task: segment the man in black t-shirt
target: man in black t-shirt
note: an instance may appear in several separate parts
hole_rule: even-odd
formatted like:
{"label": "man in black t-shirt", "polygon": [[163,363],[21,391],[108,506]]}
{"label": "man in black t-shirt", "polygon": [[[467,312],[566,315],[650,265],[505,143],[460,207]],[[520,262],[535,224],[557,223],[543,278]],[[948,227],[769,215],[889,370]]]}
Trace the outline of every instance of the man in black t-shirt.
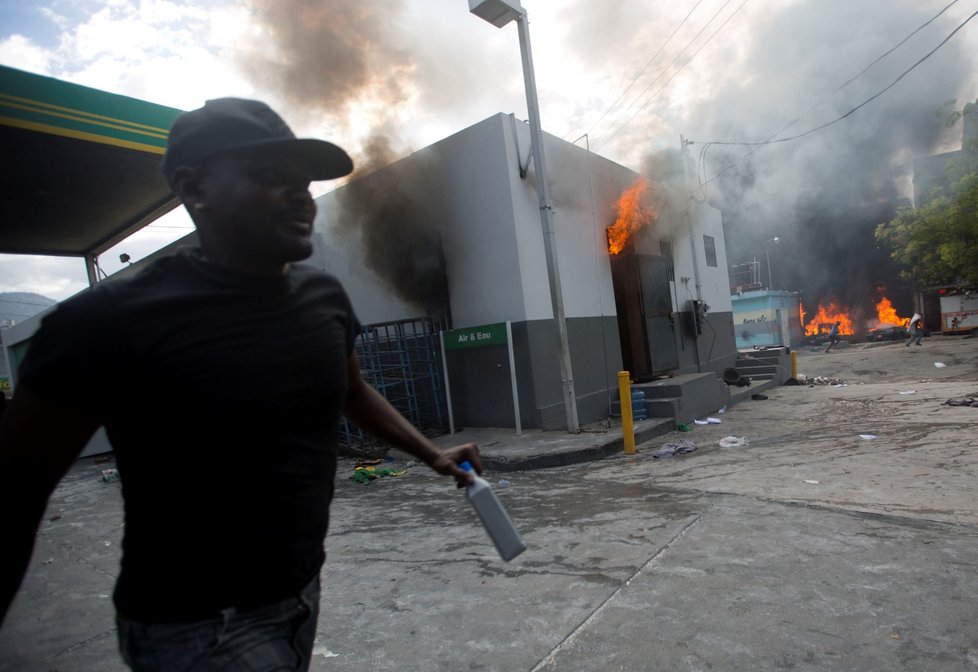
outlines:
{"label": "man in black t-shirt", "polygon": [[[308,190],[310,181],[344,176],[353,169],[345,151],[321,140],[298,139],[276,113],[258,101],[224,98],[179,116],[171,130],[162,170],[195,221],[201,247],[154,263],[134,278],[101,285],[64,302],[44,320],[21,367],[17,393],[0,424],[0,600],[1,620],[26,572],[36,531],[51,493],[95,430],[104,425],[114,449],[122,483],[126,518],[121,568],[114,595],[122,656],[133,670],[308,670],[318,613],[320,572],[336,467],[336,433],[341,412],[367,431],[465,485],[473,478],[457,465],[467,459],[481,472],[478,449],[471,443],[440,451],[362,379],[353,344],[361,328],[344,290],[335,277],[295,262],[309,257],[316,206]],[[176,448],[193,457],[194,469],[188,473],[171,459]],[[183,390],[180,407],[173,407],[173,389]],[[256,366],[262,370],[262,386],[251,382]],[[78,380],[87,381],[86,395],[77,395]]]}

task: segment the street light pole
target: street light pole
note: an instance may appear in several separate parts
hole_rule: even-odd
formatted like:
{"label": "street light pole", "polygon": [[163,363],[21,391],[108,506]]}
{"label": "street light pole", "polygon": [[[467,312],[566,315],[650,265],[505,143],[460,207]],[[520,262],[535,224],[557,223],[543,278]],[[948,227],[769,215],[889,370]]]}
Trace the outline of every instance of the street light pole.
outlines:
{"label": "street light pole", "polygon": [[766,241],[765,242],[765,249],[767,261],[767,267],[769,278],[768,290],[773,291],[772,271],[770,262],[769,245],[771,243],[779,243],[779,237],[775,237]]}
{"label": "street light pole", "polygon": [[552,306],[558,339],[558,353],[563,393],[567,431],[573,433],[580,432],[568,337],[553,224],[549,188],[546,175],[543,139],[532,59],[527,14],[518,0],[469,0],[470,11],[500,28],[513,19],[517,21],[529,118],[540,213]]}

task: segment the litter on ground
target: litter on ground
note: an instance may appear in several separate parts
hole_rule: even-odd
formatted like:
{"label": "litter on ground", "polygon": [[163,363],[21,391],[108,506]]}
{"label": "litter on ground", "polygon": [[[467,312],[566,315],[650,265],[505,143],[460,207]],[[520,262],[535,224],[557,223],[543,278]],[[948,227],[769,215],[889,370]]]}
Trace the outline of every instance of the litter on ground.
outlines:
{"label": "litter on ground", "polygon": [[935,362],[934,365],[937,368],[946,368],[947,365],[941,362]]}
{"label": "litter on ground", "polygon": [[678,441],[665,444],[657,451],[653,455],[654,458],[663,458],[690,453],[696,451],[696,445],[691,441],[684,439]]}
{"label": "litter on ground", "polygon": [[749,445],[749,438],[742,436],[726,436],[719,440],[718,445],[724,448],[743,447]]}
{"label": "litter on ground", "polygon": [[396,477],[406,473],[406,469],[384,468],[378,468],[370,466],[354,467],[354,472],[350,479],[358,483],[364,484],[383,477]]}
{"label": "litter on ground", "polygon": [[949,399],[942,403],[942,405],[955,406],[965,406],[978,407],[978,398],[966,397],[964,398],[955,398]]}
{"label": "litter on ground", "polygon": [[867,440],[871,440],[879,438],[877,435],[869,434],[861,434],[858,436],[862,439]]}
{"label": "litter on ground", "polygon": [[838,378],[818,376],[813,378],[811,377],[807,378],[807,382],[811,385],[812,384],[824,385],[841,386],[846,384],[844,380]]}

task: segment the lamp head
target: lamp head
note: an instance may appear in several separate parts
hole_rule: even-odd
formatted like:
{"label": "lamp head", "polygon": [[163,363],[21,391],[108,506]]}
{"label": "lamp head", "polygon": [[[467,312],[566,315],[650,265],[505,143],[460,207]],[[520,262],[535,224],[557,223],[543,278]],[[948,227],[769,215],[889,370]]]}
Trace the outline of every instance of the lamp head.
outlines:
{"label": "lamp head", "polygon": [[519,0],[469,0],[469,6],[470,12],[499,28],[503,27],[511,21],[523,15],[524,11]]}

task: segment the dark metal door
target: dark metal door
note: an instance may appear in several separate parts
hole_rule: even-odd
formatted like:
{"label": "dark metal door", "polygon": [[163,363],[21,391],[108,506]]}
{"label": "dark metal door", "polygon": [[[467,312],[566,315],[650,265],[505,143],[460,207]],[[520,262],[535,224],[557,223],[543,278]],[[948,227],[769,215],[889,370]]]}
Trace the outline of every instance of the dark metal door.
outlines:
{"label": "dark metal door", "polygon": [[658,374],[675,370],[679,367],[678,352],[675,331],[675,324],[670,293],[668,260],[665,256],[647,255],[638,255],[638,261],[642,303],[652,364],[653,373]]}

